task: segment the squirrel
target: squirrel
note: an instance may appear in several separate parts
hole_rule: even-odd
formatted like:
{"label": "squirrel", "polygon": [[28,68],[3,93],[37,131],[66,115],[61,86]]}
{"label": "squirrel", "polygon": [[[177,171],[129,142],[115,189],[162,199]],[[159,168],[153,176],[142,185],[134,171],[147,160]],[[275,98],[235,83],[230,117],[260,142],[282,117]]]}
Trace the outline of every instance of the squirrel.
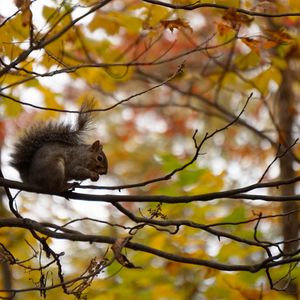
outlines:
{"label": "squirrel", "polygon": [[90,111],[93,107],[93,103],[87,101],[82,104],[75,126],[58,122],[37,123],[27,130],[15,145],[14,151],[11,155],[12,160],[9,165],[17,169],[23,182],[40,189],[44,192],[55,193],[61,193],[79,184],[77,183],[69,183],[70,180],[80,180],[90,179],[97,182],[99,176],[107,173],[108,164],[106,156],[103,150],[103,146],[98,139],[93,144],[85,144],[83,140],[86,133],[92,120]]}

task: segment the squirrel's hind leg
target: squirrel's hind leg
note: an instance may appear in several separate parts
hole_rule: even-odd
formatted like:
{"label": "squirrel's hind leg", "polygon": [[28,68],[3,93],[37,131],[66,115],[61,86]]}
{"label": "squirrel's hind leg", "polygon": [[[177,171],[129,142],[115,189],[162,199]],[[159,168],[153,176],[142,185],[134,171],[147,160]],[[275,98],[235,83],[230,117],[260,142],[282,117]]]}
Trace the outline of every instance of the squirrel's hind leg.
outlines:
{"label": "squirrel's hind leg", "polygon": [[44,191],[51,193],[55,193],[64,191],[68,189],[68,185],[65,180],[65,161],[63,157],[59,155],[54,157],[49,155],[43,155],[42,151],[41,153],[36,153],[33,159],[30,170],[30,176],[29,176],[31,183],[40,188]]}

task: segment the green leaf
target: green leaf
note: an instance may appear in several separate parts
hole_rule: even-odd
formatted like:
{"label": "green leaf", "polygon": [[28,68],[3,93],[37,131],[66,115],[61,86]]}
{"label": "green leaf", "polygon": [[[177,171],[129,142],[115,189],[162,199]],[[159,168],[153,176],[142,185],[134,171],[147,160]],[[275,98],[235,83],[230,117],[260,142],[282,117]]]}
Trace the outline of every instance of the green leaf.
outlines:
{"label": "green leaf", "polygon": [[279,85],[281,84],[282,78],[281,72],[276,68],[272,66],[266,70],[261,73],[256,77],[253,79],[252,80],[252,81],[261,93],[265,96],[269,93],[269,85],[271,80],[273,80]]}
{"label": "green leaf", "polygon": [[245,55],[244,54],[240,54],[236,56],[235,61],[236,66],[241,70],[246,70],[255,67],[259,65],[261,61],[261,59],[259,55],[253,51],[251,51]]}

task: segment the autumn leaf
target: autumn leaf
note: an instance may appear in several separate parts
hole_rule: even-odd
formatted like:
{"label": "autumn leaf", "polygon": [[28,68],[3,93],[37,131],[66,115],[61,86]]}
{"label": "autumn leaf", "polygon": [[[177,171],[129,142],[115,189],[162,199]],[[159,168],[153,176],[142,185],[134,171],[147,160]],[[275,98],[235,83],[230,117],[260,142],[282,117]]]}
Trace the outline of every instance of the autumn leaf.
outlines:
{"label": "autumn leaf", "polygon": [[223,36],[232,31],[232,27],[227,25],[227,24],[220,22],[218,23],[217,24],[217,29],[221,37],[222,36]]}
{"label": "autumn leaf", "polygon": [[175,29],[180,30],[187,29],[191,32],[193,32],[193,30],[190,26],[188,22],[184,20],[179,18],[180,19],[172,20],[164,20],[160,21],[162,25],[165,29],[169,29],[172,33],[174,30]]}
{"label": "autumn leaf", "polygon": [[15,3],[18,8],[20,8],[20,9],[22,13],[22,26],[25,27],[31,24],[32,22],[32,13],[30,9],[31,0],[16,0]]}
{"label": "autumn leaf", "polygon": [[252,50],[257,54],[259,54],[259,53],[261,46],[261,42],[257,40],[250,38],[243,38],[241,39],[243,43],[247,45]]}
{"label": "autumn leaf", "polygon": [[130,237],[122,238],[118,238],[111,248],[114,253],[116,260],[124,267],[132,269],[132,268],[136,269],[137,268],[142,268],[136,266],[128,260],[128,258],[124,255],[121,252],[123,248],[132,238],[131,235]]}
{"label": "autumn leaf", "polygon": [[275,47],[279,44],[277,42],[270,40],[262,38],[254,39],[247,37],[248,38],[243,38],[241,39],[244,44],[245,44],[258,55],[260,55],[260,51],[263,49],[270,49]]}
{"label": "autumn leaf", "polygon": [[282,29],[281,29],[277,31],[272,31],[268,30],[264,32],[268,35],[268,36],[270,40],[278,44],[282,44],[291,42],[293,39],[288,32],[287,32]]}
{"label": "autumn leaf", "polygon": [[249,26],[250,24],[254,19],[244,14],[238,13],[236,9],[232,7],[225,12],[225,13],[222,18],[224,20],[231,24],[232,28],[236,29],[241,25],[243,24]]}

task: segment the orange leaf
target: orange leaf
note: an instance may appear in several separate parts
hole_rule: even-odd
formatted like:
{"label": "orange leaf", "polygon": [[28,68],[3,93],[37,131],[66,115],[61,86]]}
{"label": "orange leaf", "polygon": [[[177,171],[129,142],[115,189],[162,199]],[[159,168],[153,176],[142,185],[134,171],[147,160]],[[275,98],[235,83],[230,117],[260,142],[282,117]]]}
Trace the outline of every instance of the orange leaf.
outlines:
{"label": "orange leaf", "polygon": [[223,23],[217,23],[217,29],[221,37],[222,36],[223,36],[229,32],[232,31],[232,28],[229,26]]}
{"label": "orange leaf", "polygon": [[257,54],[259,54],[259,50],[260,50],[261,43],[260,41],[249,38],[243,38],[241,39],[243,43],[247,45],[252,50]]}
{"label": "orange leaf", "polygon": [[292,37],[286,32],[281,29],[282,30],[274,31],[266,31],[266,32],[272,41],[276,42],[278,44],[286,43],[292,41]]}
{"label": "orange leaf", "polygon": [[263,42],[262,41],[262,46],[264,49],[268,49],[273,48],[279,44],[274,41],[268,40],[267,40]]}

